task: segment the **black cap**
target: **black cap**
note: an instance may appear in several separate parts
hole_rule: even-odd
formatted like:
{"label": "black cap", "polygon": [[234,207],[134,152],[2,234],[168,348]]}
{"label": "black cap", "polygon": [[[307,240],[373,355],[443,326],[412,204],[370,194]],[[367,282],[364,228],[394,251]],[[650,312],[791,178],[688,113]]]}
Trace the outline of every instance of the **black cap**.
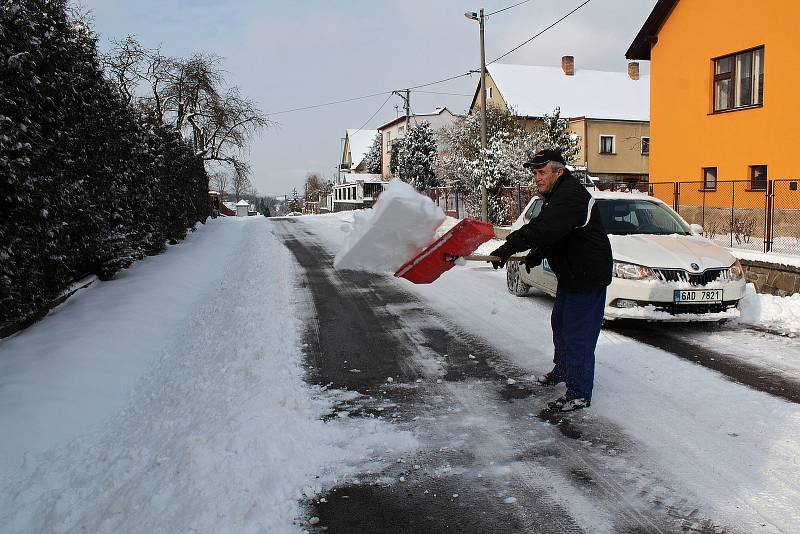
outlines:
{"label": "black cap", "polygon": [[538,152],[531,157],[523,165],[524,168],[531,168],[536,169],[544,167],[549,162],[554,161],[565,165],[565,161],[559,151],[550,149],[545,149]]}

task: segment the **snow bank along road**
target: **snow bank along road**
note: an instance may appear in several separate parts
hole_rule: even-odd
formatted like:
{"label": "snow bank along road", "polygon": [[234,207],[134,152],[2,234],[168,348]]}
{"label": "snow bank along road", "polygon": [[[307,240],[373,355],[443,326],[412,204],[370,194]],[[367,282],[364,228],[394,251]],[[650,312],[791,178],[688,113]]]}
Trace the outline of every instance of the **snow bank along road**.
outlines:
{"label": "snow bank along road", "polygon": [[348,216],[338,215],[279,220],[227,218],[210,222],[162,255],[141,261],[115,279],[83,290],[36,325],[0,343],[0,532],[294,532],[327,528],[327,532],[800,532],[800,410],[796,402],[756,383],[749,387],[670,352],[702,351],[706,360],[726,357],[784,378],[789,389],[800,381],[797,341],[752,331],[670,330],[687,344],[657,347],[636,341],[620,330],[604,330],[598,349],[597,385],[592,408],[556,424],[538,417],[543,404],[561,393],[532,385],[531,374],[550,369],[549,300],[539,295],[518,299],[506,294],[503,274],[480,265],[455,269],[431,286],[415,286],[388,276],[336,271],[330,266]]}

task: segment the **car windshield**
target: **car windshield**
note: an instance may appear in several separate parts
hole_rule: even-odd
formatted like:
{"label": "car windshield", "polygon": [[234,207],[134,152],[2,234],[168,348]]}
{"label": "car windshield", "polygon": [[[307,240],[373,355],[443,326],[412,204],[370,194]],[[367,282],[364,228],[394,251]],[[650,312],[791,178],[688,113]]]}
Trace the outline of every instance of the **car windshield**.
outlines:
{"label": "car windshield", "polygon": [[597,203],[603,224],[609,234],[623,235],[636,234],[659,234],[663,235],[674,234],[689,235],[693,232],[682,219],[662,204],[644,199],[630,198],[632,199],[597,199]]}

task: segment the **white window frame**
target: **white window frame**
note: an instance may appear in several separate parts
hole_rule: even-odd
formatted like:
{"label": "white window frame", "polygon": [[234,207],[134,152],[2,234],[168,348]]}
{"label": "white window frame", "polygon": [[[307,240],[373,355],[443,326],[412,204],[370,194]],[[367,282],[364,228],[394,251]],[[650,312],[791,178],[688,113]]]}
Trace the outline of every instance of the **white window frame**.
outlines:
{"label": "white window frame", "polygon": [[[609,155],[616,155],[616,136],[609,134],[600,134],[599,139],[599,145],[598,150],[600,154]],[[603,152],[603,138],[611,138],[611,152]]]}
{"label": "white window frame", "polygon": [[[650,151],[650,137],[648,136],[642,136],[641,139],[641,146],[642,150],[641,151],[641,155],[648,155],[649,157]],[[645,138],[647,141],[647,152],[644,151],[644,142]]]}

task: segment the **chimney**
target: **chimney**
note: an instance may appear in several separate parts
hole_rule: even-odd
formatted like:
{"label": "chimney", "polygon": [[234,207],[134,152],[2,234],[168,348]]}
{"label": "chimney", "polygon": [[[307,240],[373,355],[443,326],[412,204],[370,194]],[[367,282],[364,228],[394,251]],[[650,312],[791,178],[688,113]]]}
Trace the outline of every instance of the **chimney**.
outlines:
{"label": "chimney", "polygon": [[639,62],[630,62],[628,65],[628,74],[631,80],[639,80]]}
{"label": "chimney", "polygon": [[574,76],[574,56],[569,55],[567,56],[563,56],[561,62],[562,69],[565,75],[570,76]]}

